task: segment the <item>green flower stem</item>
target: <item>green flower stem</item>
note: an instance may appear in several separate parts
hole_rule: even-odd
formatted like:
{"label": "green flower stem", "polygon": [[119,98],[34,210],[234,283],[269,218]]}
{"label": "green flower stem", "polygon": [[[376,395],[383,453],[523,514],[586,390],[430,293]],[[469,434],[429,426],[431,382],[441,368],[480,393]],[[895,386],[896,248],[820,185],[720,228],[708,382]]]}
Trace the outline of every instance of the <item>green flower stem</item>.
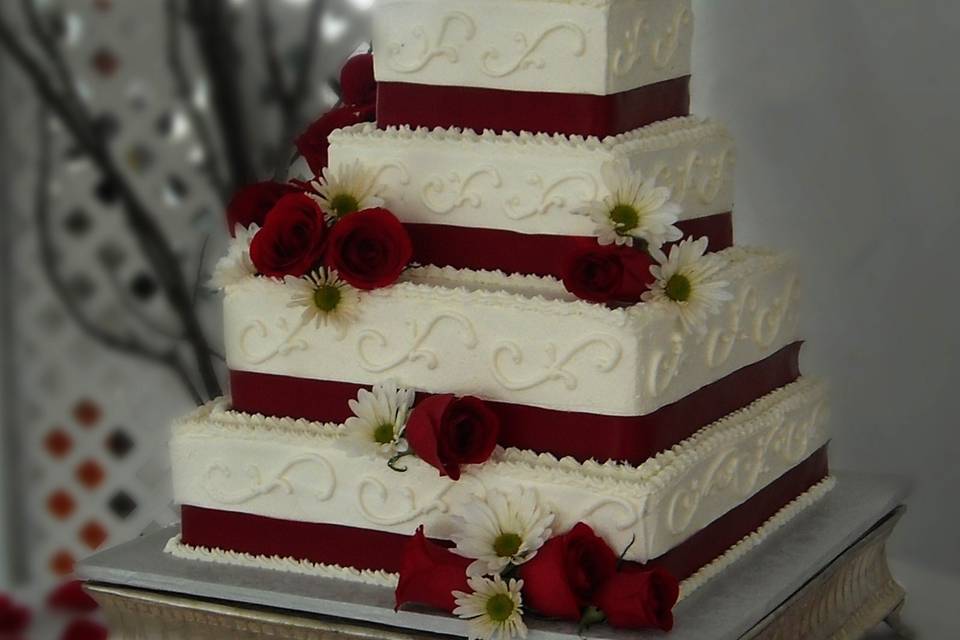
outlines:
{"label": "green flower stem", "polygon": [[405,472],[409,469],[406,466],[402,467],[395,466],[402,458],[417,455],[412,450],[408,449],[398,453],[391,458],[390,459],[387,464],[390,469],[397,472]]}
{"label": "green flower stem", "polygon": [[601,610],[594,606],[591,606],[584,610],[584,611],[578,627],[578,633],[581,637],[585,637],[586,631],[593,626],[601,623],[606,620],[606,616]]}
{"label": "green flower stem", "polygon": [[621,571],[623,564],[624,564],[626,555],[635,543],[636,541],[636,534],[633,534],[632,538],[630,542],[623,551],[620,556],[618,560],[617,567],[617,572]]}

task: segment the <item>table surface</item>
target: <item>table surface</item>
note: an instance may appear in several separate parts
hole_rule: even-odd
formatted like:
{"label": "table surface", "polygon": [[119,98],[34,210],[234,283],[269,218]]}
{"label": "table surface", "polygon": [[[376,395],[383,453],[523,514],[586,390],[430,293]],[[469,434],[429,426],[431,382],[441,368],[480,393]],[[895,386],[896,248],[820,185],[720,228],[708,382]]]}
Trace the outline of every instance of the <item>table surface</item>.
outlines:
{"label": "table surface", "polygon": [[[891,511],[903,503],[909,491],[907,483],[893,476],[839,473],[837,487],[824,498],[739,561],[677,606],[675,630],[670,634],[671,640],[714,638],[718,640],[738,639],[801,587]],[[393,612],[393,590],[354,583],[264,570],[177,559],[163,552],[164,545],[177,531],[173,527],[97,554],[78,565],[80,577],[95,582],[256,605],[449,635],[465,635],[464,623],[447,615],[425,610]],[[529,640],[567,640],[578,637],[570,624],[527,618],[530,628]],[[618,640],[664,637],[658,633],[621,632],[602,626],[590,630],[591,638]]]}

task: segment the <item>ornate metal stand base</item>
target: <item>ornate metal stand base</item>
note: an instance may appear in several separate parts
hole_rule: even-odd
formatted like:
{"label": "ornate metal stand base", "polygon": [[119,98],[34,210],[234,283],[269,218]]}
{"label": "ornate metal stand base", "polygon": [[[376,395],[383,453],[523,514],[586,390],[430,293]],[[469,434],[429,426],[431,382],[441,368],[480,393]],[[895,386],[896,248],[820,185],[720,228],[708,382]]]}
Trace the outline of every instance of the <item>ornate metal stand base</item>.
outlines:
{"label": "ornate metal stand base", "polygon": [[[888,477],[842,475],[837,490],[677,607],[678,625],[668,637],[672,640],[816,640],[858,638],[885,621],[899,631],[898,613],[906,595],[889,572],[885,544],[905,509],[901,506],[906,493],[902,483]],[[102,605],[116,640],[204,640],[380,638],[402,640],[462,635],[461,623],[448,617],[422,611],[393,613],[390,590],[369,591],[337,581],[303,580],[287,574],[259,570],[237,569],[172,559],[161,552],[165,539],[162,534],[109,551],[80,567],[85,577],[94,581],[88,588]],[[567,625],[532,619],[529,640],[572,640],[578,637]],[[666,637],[659,633],[623,633],[601,626],[590,630],[590,638],[612,640]]]}
{"label": "ornate metal stand base", "polygon": [[859,638],[886,620],[894,630],[899,630],[899,613],[905,598],[905,591],[893,578],[887,562],[886,543],[905,509],[901,506],[876,527],[746,635],[743,640],[817,640]]}

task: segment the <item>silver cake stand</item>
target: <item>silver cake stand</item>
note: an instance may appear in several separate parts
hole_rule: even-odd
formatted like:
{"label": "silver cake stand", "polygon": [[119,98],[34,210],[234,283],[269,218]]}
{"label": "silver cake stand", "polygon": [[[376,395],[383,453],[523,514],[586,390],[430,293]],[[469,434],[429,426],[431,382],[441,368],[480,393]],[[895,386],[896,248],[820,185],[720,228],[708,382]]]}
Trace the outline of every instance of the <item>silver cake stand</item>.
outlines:
{"label": "silver cake stand", "polygon": [[[674,640],[794,639],[859,638],[885,620],[900,631],[899,612],[906,594],[889,573],[885,545],[903,511],[908,489],[904,481],[887,476],[839,474],[839,483],[831,493],[676,607],[677,627],[667,636],[657,632],[619,632],[600,625],[588,631],[590,639],[667,638]],[[79,565],[80,576],[90,581],[89,590],[101,604],[117,640],[176,639],[203,640],[379,638],[402,639],[463,635],[465,627],[458,620],[426,610],[394,612],[391,589],[269,571],[179,560],[163,553],[164,544],[177,532],[174,527],[98,554]],[[530,640],[570,640],[578,637],[570,625],[530,619]]]}

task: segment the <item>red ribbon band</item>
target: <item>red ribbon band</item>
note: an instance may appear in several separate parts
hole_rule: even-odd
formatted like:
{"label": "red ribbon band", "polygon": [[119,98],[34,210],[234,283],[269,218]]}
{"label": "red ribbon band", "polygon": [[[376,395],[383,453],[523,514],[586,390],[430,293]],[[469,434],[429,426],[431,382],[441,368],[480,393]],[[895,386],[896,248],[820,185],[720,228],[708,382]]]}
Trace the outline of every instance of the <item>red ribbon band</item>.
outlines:
{"label": "red ribbon band", "polygon": [[[487,401],[488,406],[499,416],[502,423],[499,442],[503,446],[550,453],[558,457],[570,456],[582,461],[592,458],[601,461],[613,459],[638,464],[684,440],[701,428],[796,380],[799,376],[799,354],[802,344],[798,341],[759,362],[741,369],[705,387],[674,403],[645,416],[623,417],[570,412],[523,405]],[[344,422],[351,414],[348,403],[364,385],[231,370],[231,386],[234,409],[251,414],[300,418],[320,422]]]}
{"label": "red ribbon band", "polygon": [[457,127],[479,131],[483,130],[544,133],[604,137],[626,132],[655,122],[690,114],[690,77],[686,76],[607,96],[596,95],[514,91],[495,89],[385,82],[378,83],[377,120],[379,128],[408,125],[412,127],[443,128]]}
{"label": "red ribbon band", "polygon": [[[315,563],[354,567],[363,570],[382,570],[397,574],[408,537],[400,534],[329,524],[320,524],[290,521],[184,505],[182,509],[182,541],[188,545],[272,557],[290,557]],[[798,496],[804,493],[828,475],[827,447],[825,446],[739,506],[725,514],[681,544],[647,565],[662,567],[681,580],[692,575],[763,524]]]}
{"label": "red ribbon band", "polygon": [[[550,276],[562,280],[564,259],[574,251],[585,238],[574,236],[527,234],[504,230],[432,224],[419,224],[405,223],[414,247],[414,262],[458,269],[495,270],[516,274]],[[733,245],[732,213],[727,212],[684,221],[677,224],[685,237],[708,237],[710,251],[720,251]]]}

